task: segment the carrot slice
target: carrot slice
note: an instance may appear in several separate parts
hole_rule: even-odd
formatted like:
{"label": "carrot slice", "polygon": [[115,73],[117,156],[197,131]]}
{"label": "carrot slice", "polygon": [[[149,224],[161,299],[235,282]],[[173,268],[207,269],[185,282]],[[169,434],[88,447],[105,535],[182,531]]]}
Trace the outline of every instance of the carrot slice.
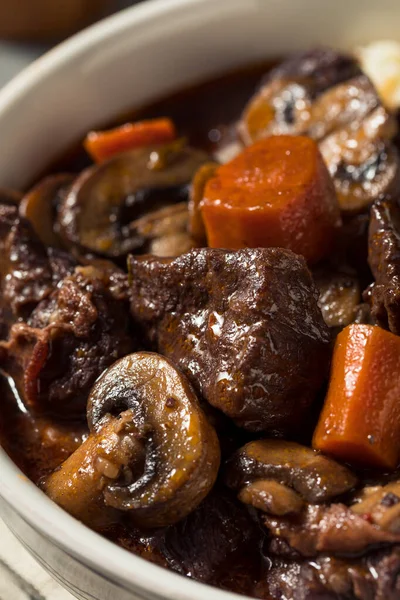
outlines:
{"label": "carrot slice", "polygon": [[132,149],[159,143],[166,143],[174,140],[177,136],[176,130],[172,121],[168,118],[160,118],[156,119],[140,121],[133,123],[128,123],[119,127],[105,131],[93,131],[89,132],[84,141],[84,146],[86,150],[96,163],[100,163],[114,155]]}
{"label": "carrot slice", "polygon": [[377,326],[354,324],[348,326],[338,335],[334,351],[330,382],[326,400],[315,431],[313,441],[314,448],[350,463],[387,469],[395,469],[400,461],[400,337],[393,334]]}
{"label": "carrot slice", "polygon": [[231,248],[280,246],[290,249],[312,262],[318,261],[330,250],[337,228],[340,224],[340,212],[332,181],[315,142],[307,137],[282,135],[266,138],[248,147],[230,162],[219,167],[214,177],[208,180],[200,206],[206,229],[209,246]]}

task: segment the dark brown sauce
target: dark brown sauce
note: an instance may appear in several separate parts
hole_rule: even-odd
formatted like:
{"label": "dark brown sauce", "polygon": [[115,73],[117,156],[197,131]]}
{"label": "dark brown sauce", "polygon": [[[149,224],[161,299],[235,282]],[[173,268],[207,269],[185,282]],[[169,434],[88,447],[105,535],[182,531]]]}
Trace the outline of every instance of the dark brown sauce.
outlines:
{"label": "dark brown sauce", "polygon": [[[124,113],[110,123],[99,123],[97,128],[102,129],[120,125],[126,122],[163,116],[167,116],[174,120],[180,136],[185,136],[192,145],[208,150],[212,150],[226,131],[229,125],[237,119],[246,103],[258,85],[262,76],[276,64],[275,60],[260,63],[224,74],[193,86],[182,89],[172,94],[162,98],[142,108]],[[90,165],[91,161],[82,147],[80,140],[57,158],[45,172],[49,173],[66,171],[77,172]]]}

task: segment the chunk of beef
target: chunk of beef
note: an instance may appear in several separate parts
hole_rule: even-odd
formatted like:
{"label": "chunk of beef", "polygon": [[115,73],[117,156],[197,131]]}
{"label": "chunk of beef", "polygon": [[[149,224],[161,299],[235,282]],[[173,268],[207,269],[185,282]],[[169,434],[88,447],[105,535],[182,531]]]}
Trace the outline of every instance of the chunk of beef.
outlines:
{"label": "chunk of beef", "polygon": [[316,556],[322,552],[341,555],[357,554],[365,552],[370,548],[378,545],[393,544],[400,544],[400,532],[393,532],[377,526],[361,516],[356,514],[343,504],[333,504],[329,506],[317,505],[308,507],[301,516],[292,518],[286,517],[264,516],[263,520],[272,535],[283,538],[293,548],[303,555],[309,557]]}
{"label": "chunk of beef", "polygon": [[27,318],[38,303],[48,297],[59,281],[73,270],[74,261],[62,251],[52,250],[47,251],[35,234],[29,222],[18,214],[18,209],[16,205],[8,204],[0,204],[0,317],[2,338],[6,337],[10,324],[20,318]]}
{"label": "chunk of beef", "polygon": [[395,533],[400,533],[400,481],[392,481],[383,486],[379,486],[365,487],[362,492],[351,507],[353,512],[362,516],[382,529]]}
{"label": "chunk of beef", "polygon": [[299,559],[289,559],[274,557],[262,580],[256,587],[256,597],[268,600],[281,600],[286,597],[295,600],[398,600],[400,592],[400,546],[387,551],[374,552],[362,558],[344,560],[329,556],[319,558],[310,562]]}
{"label": "chunk of beef", "polygon": [[388,329],[394,333],[400,336],[400,207],[396,202],[388,199],[384,199],[375,203],[371,210],[369,233],[369,263],[376,282],[367,292],[366,299],[370,302],[372,315],[380,326]]}
{"label": "chunk of beef", "polygon": [[196,510],[175,526],[168,528],[160,541],[160,550],[172,569],[197,580],[243,593],[251,593],[254,581],[259,575],[260,563],[259,558],[259,549],[263,535],[258,526],[252,521],[247,510],[226,492],[218,490],[211,493]]}
{"label": "chunk of beef", "polygon": [[129,331],[129,313],[127,308],[125,275],[119,274],[108,274],[91,267],[77,267],[73,275],[64,279],[57,289],[34,310],[28,322],[13,324],[8,342],[2,343],[2,366],[15,380],[26,405],[37,412],[46,411],[56,415],[83,416],[85,409],[88,392],[99,375],[117,359],[129,353],[134,347]]}
{"label": "chunk of beef", "polygon": [[189,378],[199,393],[212,405],[220,409],[242,426],[250,430],[286,430],[298,425],[306,413],[324,379],[329,361],[330,336],[317,304],[317,293],[304,260],[288,250],[270,248],[233,251],[217,249],[194,250],[175,259],[157,259],[153,257],[128,257],[131,286],[131,312],[151,347],[170,358]]}

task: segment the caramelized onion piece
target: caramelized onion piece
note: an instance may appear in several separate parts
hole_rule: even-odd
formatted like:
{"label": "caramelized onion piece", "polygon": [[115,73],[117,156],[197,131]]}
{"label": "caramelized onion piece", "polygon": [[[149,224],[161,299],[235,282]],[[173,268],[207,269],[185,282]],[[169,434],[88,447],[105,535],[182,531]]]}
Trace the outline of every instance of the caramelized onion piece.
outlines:
{"label": "caramelized onion piece", "polygon": [[75,516],[90,525],[115,518],[114,510],[127,511],[134,522],[143,527],[167,526],[178,521],[190,513],[209,492],[215,481],[219,466],[220,454],[217,436],[200,408],[197,398],[186,378],[165,358],[157,354],[142,352],[121,358],[101,376],[93,387],[88,403],[88,422],[91,433],[88,439],[46,482],[45,489],[54,500]]}

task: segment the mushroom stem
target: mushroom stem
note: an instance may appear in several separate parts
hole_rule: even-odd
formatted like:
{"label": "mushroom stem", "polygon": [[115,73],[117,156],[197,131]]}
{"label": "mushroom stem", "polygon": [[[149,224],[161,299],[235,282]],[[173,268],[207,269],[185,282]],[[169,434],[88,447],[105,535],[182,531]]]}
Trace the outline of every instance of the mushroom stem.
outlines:
{"label": "mushroom stem", "polygon": [[104,499],[103,493],[106,486],[119,478],[124,468],[129,465],[130,472],[141,473],[143,469],[145,456],[143,446],[132,431],[133,411],[128,410],[115,417],[108,415],[104,418],[104,422],[96,432],[91,433],[84,443],[56,470],[50,475],[44,483],[44,488],[48,496],[72,515],[92,528],[100,528],[108,525],[118,520],[119,511],[106,505]]}

